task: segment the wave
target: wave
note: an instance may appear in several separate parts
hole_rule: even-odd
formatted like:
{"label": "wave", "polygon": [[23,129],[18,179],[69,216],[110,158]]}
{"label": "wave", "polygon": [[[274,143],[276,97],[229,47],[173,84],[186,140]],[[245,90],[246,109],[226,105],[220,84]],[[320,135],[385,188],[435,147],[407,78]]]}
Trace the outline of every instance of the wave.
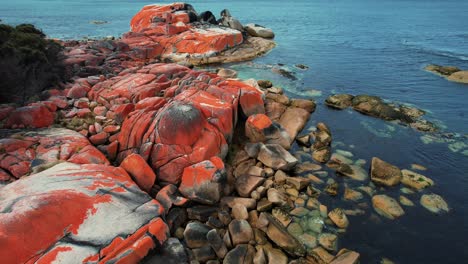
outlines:
{"label": "wave", "polygon": [[407,42],[402,42],[402,44],[416,50],[417,52],[438,56],[452,58],[464,61],[468,61],[468,54],[455,51],[447,49],[431,47],[428,46],[423,44]]}

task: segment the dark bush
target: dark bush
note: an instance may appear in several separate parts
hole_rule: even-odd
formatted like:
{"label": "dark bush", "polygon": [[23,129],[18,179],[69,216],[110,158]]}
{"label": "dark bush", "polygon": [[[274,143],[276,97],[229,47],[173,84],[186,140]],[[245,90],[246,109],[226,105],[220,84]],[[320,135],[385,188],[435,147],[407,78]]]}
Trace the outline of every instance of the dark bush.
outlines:
{"label": "dark bush", "polygon": [[41,92],[62,80],[64,75],[62,63],[62,46],[53,40],[47,39],[44,33],[30,24],[22,24],[14,27],[0,23],[0,103],[13,103],[24,104],[28,99],[38,97]]}

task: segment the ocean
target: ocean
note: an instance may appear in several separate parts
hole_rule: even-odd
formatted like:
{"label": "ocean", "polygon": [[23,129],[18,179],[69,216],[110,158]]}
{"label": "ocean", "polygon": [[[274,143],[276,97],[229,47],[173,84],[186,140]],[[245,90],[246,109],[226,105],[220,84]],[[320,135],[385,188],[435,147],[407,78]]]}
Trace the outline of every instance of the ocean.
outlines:
{"label": "ocean", "polygon": [[[332,129],[334,148],[352,152],[355,159],[365,159],[367,169],[373,156],[378,157],[401,168],[409,168],[414,162],[428,168],[423,174],[433,179],[436,185],[418,194],[407,195],[417,206],[404,208],[407,214],[396,220],[377,219],[371,206],[362,216],[349,216],[350,224],[346,233],[339,235],[339,248],[344,247],[361,252],[361,263],[379,263],[383,256],[397,263],[461,263],[468,258],[466,247],[468,232],[468,112],[468,85],[450,82],[422,69],[428,64],[454,65],[468,70],[468,1],[464,0],[345,0],[249,1],[245,0],[229,1],[208,0],[191,2],[197,11],[211,10],[217,17],[222,9],[226,8],[243,23],[256,23],[272,28],[276,35],[277,47],[265,56],[250,62],[228,65],[238,71],[241,78],[271,79],[275,85],[285,89],[289,96],[315,99],[318,106],[307,126],[313,126],[318,122],[325,122]],[[107,0],[23,0],[3,1],[0,6],[0,20],[8,24],[31,23],[42,29],[49,37],[65,39],[96,38],[112,35],[118,36],[129,30],[129,21],[136,12],[153,1]],[[351,110],[335,111],[324,106],[323,101],[331,93],[371,94],[392,101],[410,104],[426,111],[426,118],[440,126],[441,132],[434,135],[428,135],[400,125],[365,116]],[[419,196],[424,193],[435,193],[444,197],[452,210],[448,213],[436,216],[419,205]],[[352,210],[353,204],[337,199],[324,199],[330,208],[337,206]],[[272,67],[281,67],[295,73],[295,81],[272,72]],[[398,198],[399,187],[380,192]],[[302,70],[295,68],[294,64],[306,64],[310,69]],[[107,21],[105,24],[92,24],[93,20]],[[344,181],[341,177],[332,176],[338,181]]]}

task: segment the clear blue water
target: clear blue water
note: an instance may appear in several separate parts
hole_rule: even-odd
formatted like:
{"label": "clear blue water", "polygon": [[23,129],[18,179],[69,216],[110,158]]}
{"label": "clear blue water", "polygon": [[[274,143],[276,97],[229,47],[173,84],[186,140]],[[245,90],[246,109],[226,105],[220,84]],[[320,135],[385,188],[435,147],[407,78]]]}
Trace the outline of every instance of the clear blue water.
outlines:
{"label": "clear blue water", "polygon": [[[414,162],[429,168],[424,174],[432,178],[437,185],[422,193],[432,192],[442,195],[452,209],[448,214],[434,215],[419,206],[419,194],[407,196],[418,205],[405,209],[406,215],[395,221],[382,220],[377,222],[371,220],[371,208],[365,216],[350,217],[351,224],[346,233],[340,236],[339,246],[359,251],[362,256],[362,263],[378,263],[383,256],[399,263],[464,263],[468,257],[466,246],[468,234],[468,141],[464,135],[468,134],[468,85],[453,83],[422,70],[425,65],[431,63],[457,66],[468,69],[468,0],[429,1],[413,0],[341,0],[253,1],[220,1],[191,2],[198,11],[211,10],[216,14],[226,7],[243,23],[253,22],[271,27],[275,31],[278,46],[266,56],[252,62],[232,65],[243,77],[267,78],[286,89],[290,95],[317,99],[319,105],[308,125],[323,121],[331,127],[334,141],[344,143],[339,148],[352,151],[356,158],[370,159],[377,156],[402,168],[408,168]],[[69,39],[86,37],[117,36],[128,30],[131,17],[144,5],[152,1],[68,0],[23,0],[3,1],[0,6],[0,19],[7,23],[33,23],[41,28],[51,37]],[[409,103],[428,111],[428,119],[439,123],[444,132],[456,133],[457,137],[449,142],[427,144],[421,138],[423,134],[410,129],[361,115],[351,111],[334,111],[323,106],[323,100],[331,93],[374,94],[390,100]],[[296,73],[298,80],[290,81],[271,72],[271,65],[281,63]],[[292,66],[299,62],[311,67],[306,71],[297,70]],[[90,20],[106,20],[108,24],[98,25],[90,24]],[[330,200],[329,205],[352,206],[340,201]],[[398,198],[398,188],[384,191]],[[317,96],[311,89],[320,91],[321,96]],[[449,148],[462,146],[455,152]]]}

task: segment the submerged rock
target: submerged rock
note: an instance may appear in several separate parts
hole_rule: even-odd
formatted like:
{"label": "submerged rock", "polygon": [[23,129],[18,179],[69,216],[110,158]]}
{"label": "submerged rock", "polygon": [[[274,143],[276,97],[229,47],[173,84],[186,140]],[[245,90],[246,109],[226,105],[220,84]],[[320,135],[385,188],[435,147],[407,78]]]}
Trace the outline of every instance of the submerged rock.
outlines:
{"label": "submerged rock", "polygon": [[437,74],[441,76],[446,77],[447,80],[455,82],[464,83],[468,83],[468,71],[459,69],[458,67],[451,66],[429,65],[425,67],[425,70]]}
{"label": "submerged rock", "polygon": [[244,28],[251,36],[255,37],[270,38],[274,38],[275,35],[274,35],[273,31],[269,28],[267,28],[257,24],[246,24]]}
{"label": "submerged rock", "polygon": [[393,186],[399,184],[402,177],[402,173],[399,168],[384,161],[376,157],[372,158],[371,171],[371,180],[376,183],[387,186]]}
{"label": "submerged rock", "polygon": [[434,213],[448,212],[449,210],[448,204],[446,202],[440,195],[434,194],[424,194],[423,196],[422,194],[420,201],[421,205],[427,209],[428,210]]}
{"label": "submerged rock", "polygon": [[376,211],[376,212],[385,217],[392,220],[401,216],[405,213],[403,209],[401,207],[396,200],[386,195],[376,195],[372,197],[372,202],[373,206]]}
{"label": "submerged rock", "polygon": [[406,185],[407,186],[418,190],[426,188],[430,186],[434,185],[434,182],[429,178],[425,176],[409,170],[402,170],[402,178],[401,180],[402,184]]}

